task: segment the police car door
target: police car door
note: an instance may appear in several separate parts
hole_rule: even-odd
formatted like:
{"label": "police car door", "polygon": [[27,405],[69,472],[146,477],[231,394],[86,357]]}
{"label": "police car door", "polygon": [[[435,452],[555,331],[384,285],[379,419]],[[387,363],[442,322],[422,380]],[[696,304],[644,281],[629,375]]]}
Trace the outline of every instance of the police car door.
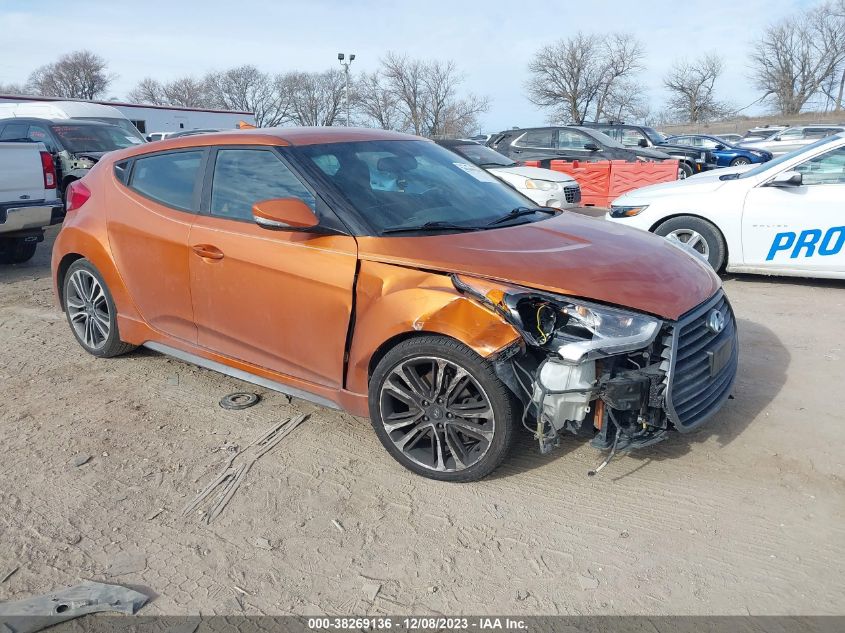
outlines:
{"label": "police car door", "polygon": [[770,181],[757,186],[749,192],[744,207],[742,235],[745,265],[775,272],[840,277],[845,275],[845,145],[840,145],[781,172],[798,171],[803,179],[800,185],[776,186]]}

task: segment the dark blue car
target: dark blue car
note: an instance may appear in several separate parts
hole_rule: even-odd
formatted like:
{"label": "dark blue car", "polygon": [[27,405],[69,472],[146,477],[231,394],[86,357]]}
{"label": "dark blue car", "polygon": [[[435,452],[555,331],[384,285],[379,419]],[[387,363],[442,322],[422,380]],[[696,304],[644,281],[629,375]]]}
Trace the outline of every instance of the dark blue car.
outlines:
{"label": "dark blue car", "polygon": [[681,135],[668,138],[667,142],[676,145],[682,145],[711,151],[718,167],[722,167],[762,163],[772,160],[772,153],[764,150],[749,149],[736,146],[716,136],[700,135]]}

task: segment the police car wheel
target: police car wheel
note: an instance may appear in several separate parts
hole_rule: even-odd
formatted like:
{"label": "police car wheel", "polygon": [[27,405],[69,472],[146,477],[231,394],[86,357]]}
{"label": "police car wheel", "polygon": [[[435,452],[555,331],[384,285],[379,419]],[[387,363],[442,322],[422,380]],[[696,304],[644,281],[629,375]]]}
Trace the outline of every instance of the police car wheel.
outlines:
{"label": "police car wheel", "polygon": [[711,223],[698,217],[688,216],[680,216],[669,219],[660,225],[653,231],[658,235],[683,243],[709,262],[713,269],[719,272],[724,266],[726,262],[727,249],[722,235],[718,228]]}

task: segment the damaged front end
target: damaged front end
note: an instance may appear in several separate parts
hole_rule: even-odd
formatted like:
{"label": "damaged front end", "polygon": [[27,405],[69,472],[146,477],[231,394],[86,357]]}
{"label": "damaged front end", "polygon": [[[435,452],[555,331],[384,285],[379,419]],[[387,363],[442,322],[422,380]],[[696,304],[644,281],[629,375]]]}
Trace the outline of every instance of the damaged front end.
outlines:
{"label": "damaged front end", "polygon": [[534,434],[544,454],[559,444],[561,432],[578,433],[586,421],[598,431],[591,442],[597,449],[612,449],[607,459],[593,474],[605,466],[616,451],[646,447],[665,439],[671,427],[683,432],[699,426],[728,399],[737,367],[736,327],[732,311],[722,291],[676,321],[665,321],[653,316],[553,294],[452,275],[454,287],[496,312],[521,333],[522,341],[497,357],[497,373],[524,403],[523,425]]}

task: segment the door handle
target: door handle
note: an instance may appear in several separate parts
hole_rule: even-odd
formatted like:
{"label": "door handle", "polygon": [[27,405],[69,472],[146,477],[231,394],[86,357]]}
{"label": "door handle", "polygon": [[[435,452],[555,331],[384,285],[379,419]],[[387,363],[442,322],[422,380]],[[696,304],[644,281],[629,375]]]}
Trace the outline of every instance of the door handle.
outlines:
{"label": "door handle", "polygon": [[223,259],[224,253],[215,246],[206,244],[200,244],[192,246],[192,249],[196,254],[203,258],[207,259],[218,260]]}

